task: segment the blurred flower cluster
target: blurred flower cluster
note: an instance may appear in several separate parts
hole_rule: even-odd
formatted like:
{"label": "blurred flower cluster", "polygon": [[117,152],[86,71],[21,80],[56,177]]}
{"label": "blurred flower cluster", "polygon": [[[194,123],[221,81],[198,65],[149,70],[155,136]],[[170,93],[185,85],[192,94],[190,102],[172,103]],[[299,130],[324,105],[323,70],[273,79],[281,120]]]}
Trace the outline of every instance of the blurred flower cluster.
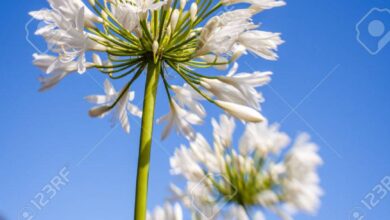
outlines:
{"label": "blurred flower cluster", "polygon": [[[194,219],[219,219],[217,218],[242,220],[249,219],[265,219],[261,210],[267,210],[275,213],[283,219],[291,219],[296,212],[315,213],[319,207],[322,191],[319,185],[320,180],[317,171],[318,166],[322,164],[322,160],[318,154],[318,147],[312,142],[307,134],[302,133],[294,140],[289,149],[290,139],[287,134],[279,131],[279,127],[275,124],[271,125],[267,122],[247,124],[245,130],[236,148],[232,139],[235,128],[235,120],[223,114],[219,121],[212,119],[214,141],[211,146],[202,135],[198,133],[195,140],[190,142],[189,147],[183,145],[177,150],[170,160],[173,175],[179,175],[184,177],[187,183],[183,190],[175,185],[170,186],[174,194],[174,199],[180,202],[193,213]],[[177,203],[174,210],[175,218],[154,218],[157,219],[183,219]],[[159,209],[155,215],[163,215],[163,209]]]}

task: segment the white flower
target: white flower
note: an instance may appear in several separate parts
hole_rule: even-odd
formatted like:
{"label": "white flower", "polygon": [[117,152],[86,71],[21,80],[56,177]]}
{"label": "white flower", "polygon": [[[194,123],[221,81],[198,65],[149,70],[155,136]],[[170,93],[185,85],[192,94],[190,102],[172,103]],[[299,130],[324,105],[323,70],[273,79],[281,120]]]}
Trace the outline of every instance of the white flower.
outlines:
{"label": "white flower", "polygon": [[137,11],[146,13],[147,12],[150,10],[151,11],[157,10],[159,9],[167,3],[167,1],[166,0],[160,1],[161,0],[156,1],[152,0],[131,0],[135,5],[135,6],[137,9]]}
{"label": "white flower", "polygon": [[227,214],[227,216],[223,219],[230,220],[250,220],[250,219],[245,210],[242,206],[235,206],[235,205],[231,207],[230,208]]}
{"label": "white flower", "polygon": [[174,9],[171,16],[170,26],[169,26],[172,31],[175,31],[178,21],[180,14],[180,13],[178,9]]}
{"label": "white flower", "polygon": [[[204,166],[203,168],[209,171],[216,173],[222,172],[225,168],[221,162],[223,159],[223,149],[216,150],[216,149],[215,145],[213,150],[209,144],[206,140],[202,135],[198,133],[195,139],[190,143],[190,147],[194,160],[198,162],[198,163],[202,163]],[[215,131],[212,133],[216,133]]]}
{"label": "white flower", "polygon": [[220,173],[225,172],[224,155],[225,149],[231,146],[231,136],[233,133],[235,125],[233,120],[225,115],[220,117],[220,124],[214,118],[212,122],[213,126],[214,142],[214,147],[212,148],[202,135],[198,133],[194,139],[190,143],[190,147],[181,146],[180,149],[176,150],[174,155],[170,161],[172,171],[170,172],[174,175],[183,175],[187,179],[195,182],[200,181],[204,178],[206,174],[203,170],[215,173]]}
{"label": "white flower", "polygon": [[169,203],[167,203],[162,207],[156,207],[153,212],[152,214],[148,213],[146,220],[183,220],[183,212],[181,206],[178,204],[177,203],[173,205]]}
{"label": "white flower", "polygon": [[221,115],[220,118],[220,123],[218,123],[218,121],[213,118],[212,120],[213,132],[214,140],[214,144],[220,147],[221,151],[224,148],[230,147],[232,143],[232,139],[233,133],[235,129],[235,124],[234,119],[225,115]]}
{"label": "white flower", "polygon": [[[51,52],[58,58],[50,59],[50,65],[45,65],[45,71],[53,74],[51,78],[42,79],[43,89],[51,87],[75,69],[81,74],[91,67],[98,69],[106,77],[117,79],[133,76],[130,85],[147,69],[153,65],[147,61],[152,57],[156,65],[155,69],[158,74],[165,75],[170,67],[190,86],[172,86],[164,79],[168,94],[172,91],[177,95],[172,97],[171,112],[160,120],[169,122],[162,135],[164,139],[173,127],[190,139],[196,135],[191,126],[200,123],[207,113],[200,101],[206,100],[220,107],[231,115],[248,122],[259,122],[265,119],[259,112],[261,104],[265,99],[256,89],[270,81],[270,72],[237,73],[237,64],[226,77],[207,76],[197,72],[198,68],[213,67],[220,70],[225,69],[242,55],[251,51],[264,58],[273,60],[277,58],[276,49],[282,42],[278,33],[272,33],[256,30],[260,26],[251,20],[256,12],[286,4],[281,0],[221,0],[217,5],[210,0],[204,2],[183,0],[176,1],[168,0],[108,0],[103,2],[88,0],[93,12],[80,0],[48,0],[51,8],[30,12],[31,16],[44,24],[34,33],[44,37]],[[91,65],[87,60],[90,51],[103,52],[107,62]],[[218,10],[227,5],[247,2],[250,6],[218,14]],[[102,115],[114,107],[105,105],[91,111],[92,116]],[[114,105],[123,104],[124,100],[118,100]]]}
{"label": "white flower", "polygon": [[247,49],[251,51],[257,55],[265,59],[270,60],[275,60],[279,57],[278,56],[274,51],[276,51],[279,45],[283,43],[284,42],[280,37],[280,33],[274,33],[257,30],[251,30],[253,31],[248,31],[241,34],[238,39],[238,43],[242,45]]}
{"label": "white flower", "polygon": [[249,123],[246,127],[244,134],[241,139],[239,144],[240,148],[240,152],[244,154],[250,154],[254,152],[262,156],[267,156],[270,154],[278,154],[284,148],[289,144],[289,138],[286,134],[279,131],[279,126],[276,124],[269,126],[267,120],[262,123]]}
{"label": "white flower", "polygon": [[228,67],[228,59],[224,57],[220,56],[217,56],[213,54],[208,54],[200,57],[199,58],[204,60],[205,61],[210,64],[210,65],[215,63],[217,65],[213,65],[216,69],[221,70],[226,70]]}
{"label": "white flower", "polygon": [[235,74],[237,73],[238,65],[236,62],[233,67],[227,76],[222,76],[217,78],[222,82],[225,83],[233,87],[240,92],[242,99],[244,99],[249,107],[260,110],[260,103],[264,102],[264,99],[261,93],[259,93],[256,89],[269,83],[271,79],[272,72],[259,72],[257,71],[253,73],[241,73]]}
{"label": "white flower", "polygon": [[76,16],[74,21],[64,19],[61,15],[53,11],[42,11],[30,14],[36,18],[44,18],[45,21],[48,21],[48,25],[38,30],[36,33],[43,36],[53,51],[60,54],[57,60],[49,67],[47,71],[50,72],[57,68],[57,65],[61,66],[64,63],[68,63],[77,59],[77,69],[79,73],[84,73],[87,67],[86,64],[85,52],[88,50],[94,50],[101,51],[106,49],[103,46],[90,39],[88,34],[84,30],[84,8],[80,8]]}
{"label": "white flower", "polygon": [[284,6],[287,4],[282,0],[247,0],[248,3],[252,4],[251,9],[253,9],[257,11],[258,12],[260,12],[264,10],[271,9],[275,7],[279,7]]}
{"label": "white flower", "polygon": [[281,163],[272,162],[269,164],[268,173],[269,175],[272,180],[279,184],[284,176],[282,175],[286,173],[286,167],[284,163],[280,162]]}
{"label": "white flower", "polygon": [[[248,124],[245,132],[241,139],[238,153],[232,144],[234,122],[225,116],[221,116],[219,122],[212,120],[213,127],[214,145],[210,146],[201,134],[197,134],[196,140],[190,142],[190,147],[186,148],[182,145],[175,153],[171,160],[172,174],[184,176],[187,181],[186,191],[175,186],[173,189],[176,199],[181,200],[186,207],[193,211],[195,203],[195,211],[211,210],[214,205],[219,205],[214,201],[220,201],[224,199],[229,202],[228,210],[222,210],[223,219],[239,220],[252,219],[265,220],[261,212],[251,212],[255,209],[260,208],[273,212],[285,220],[292,220],[292,216],[297,211],[313,213],[318,209],[322,191],[319,185],[319,179],[316,168],[323,162],[317,153],[317,146],[309,141],[309,137],[305,135],[300,135],[283,161],[281,157],[285,155],[280,152],[290,143],[287,135],[278,131],[278,125],[269,126],[268,123]],[[215,219],[219,219],[216,215]]]}
{"label": "white flower", "polygon": [[[233,60],[235,60],[243,54],[245,53],[245,50],[249,50],[261,57],[268,60],[276,60],[278,57],[275,52],[280,44],[284,42],[280,37],[280,33],[274,33],[257,30],[253,30],[259,26],[254,24],[250,21],[254,11],[258,10],[269,9],[273,5],[280,5],[283,1],[262,0],[258,1],[254,0],[248,0],[252,5],[251,9],[241,9],[224,13],[220,16],[212,17],[202,30],[200,38],[199,48],[197,52],[197,56],[206,55],[212,53],[217,55],[230,54]],[[243,2],[245,1],[224,1],[229,4]]]}
{"label": "white flower", "polygon": [[172,129],[172,127],[175,127],[177,131],[184,135],[185,137],[189,139],[193,139],[195,137],[195,133],[191,125],[198,125],[202,124],[203,120],[200,116],[185,109],[179,105],[177,104],[175,100],[171,100],[170,103],[170,110],[169,114],[166,115],[159,119],[158,119],[157,123],[160,124],[163,122],[167,122],[167,124],[162,134],[161,138],[164,139],[168,136]]}
{"label": "white flower", "polygon": [[283,188],[286,199],[295,209],[310,213],[314,213],[318,210],[320,203],[320,197],[322,196],[323,192],[319,185],[320,180],[316,171],[317,167],[322,164],[322,160],[317,153],[318,147],[313,143],[309,141],[310,137],[306,134],[301,134],[296,140],[292,149],[288,154],[285,162],[287,171],[286,172],[286,177],[287,177],[283,183]]}
{"label": "white flower", "polygon": [[[61,80],[70,74],[76,72],[78,68],[78,63],[74,62],[63,63],[59,63],[55,62],[57,61],[56,57],[45,54],[33,54],[33,58],[34,58],[33,64],[40,68],[43,71],[48,74],[48,77],[40,77],[39,79],[41,83],[41,86],[40,91],[44,91],[53,87],[58,84]],[[94,63],[86,63],[86,68],[90,68],[94,66]],[[51,68],[53,69],[49,72],[47,71]],[[57,64],[53,67],[53,63]]]}
{"label": "white flower", "polygon": [[284,6],[286,3],[282,0],[222,0],[221,2],[224,4],[232,4],[243,3],[247,3],[251,4],[251,8],[257,10],[255,11],[259,12],[266,9],[270,9],[276,7]]}
{"label": "white flower", "polygon": [[204,88],[216,97],[217,101],[216,102],[221,107],[230,114],[243,120],[250,120],[247,122],[259,122],[264,119],[257,110],[260,110],[260,105],[264,100],[262,94],[256,90],[259,87],[266,85],[270,80],[271,72],[265,72],[243,73],[236,74],[238,68],[238,64],[235,64],[227,76],[221,76],[216,79],[202,78],[200,84]]}
{"label": "white flower", "polygon": [[170,160],[171,170],[171,174],[174,175],[182,175],[186,177],[186,179],[194,181],[198,181],[202,179],[204,177],[204,173],[202,168],[198,165],[199,160],[197,160],[196,156],[192,150],[191,149],[187,149],[185,146],[181,146],[180,148],[176,150],[173,157],[172,156]]}
{"label": "white flower", "polygon": [[140,21],[141,19],[145,18],[147,12],[157,10],[161,8],[167,1],[158,1],[156,2],[152,0],[136,0],[126,1],[112,0],[111,9],[112,13],[118,21],[127,31],[132,32],[139,27]]}
{"label": "white flower", "polygon": [[190,86],[188,84],[184,84],[182,87],[174,85],[171,86],[172,90],[175,94],[175,98],[180,106],[188,107],[189,109],[200,117],[202,118],[206,116],[206,112],[203,106],[200,102],[201,101],[205,99]]}
{"label": "white flower", "polygon": [[81,1],[83,0],[48,0],[48,1],[50,5],[53,10],[58,11],[63,15],[65,19],[74,21],[81,8],[85,8],[85,15],[86,19],[85,20],[87,24],[88,25],[92,25],[94,21],[95,22],[102,22],[102,19],[94,14],[91,10],[88,9],[86,5]]}
{"label": "white flower", "polygon": [[135,30],[139,25],[139,12],[136,7],[135,7],[131,4],[124,2],[119,1],[115,4],[111,4],[111,10],[113,14],[118,21],[127,31],[131,32]]}
{"label": "white flower", "polygon": [[177,200],[181,201],[184,205],[184,206],[189,207],[191,206],[191,198],[189,198],[187,194],[179,187],[176,185],[172,183],[171,183],[169,187],[170,190],[173,195],[172,200]]}
{"label": "white flower", "polygon": [[196,55],[205,55],[211,52],[218,55],[221,55],[229,52],[237,41],[240,35],[246,30],[258,27],[252,23],[250,19],[252,15],[251,10],[247,9],[240,9],[223,13],[222,15],[211,18],[202,30],[200,37],[200,44]]}
{"label": "white flower", "polygon": [[266,207],[269,206],[271,206],[278,203],[279,201],[279,199],[277,193],[271,190],[265,190],[257,195],[257,202],[262,205]]}
{"label": "white flower", "polygon": [[190,15],[191,21],[195,21],[195,20],[197,17],[198,10],[198,6],[196,2],[194,2],[191,4],[190,11]]}
{"label": "white flower", "polygon": [[[90,110],[90,117],[104,117],[109,111],[113,111],[113,124],[115,121],[119,121],[123,129],[128,133],[130,132],[130,126],[128,116],[128,112],[137,117],[142,117],[142,113],[137,106],[131,103],[135,97],[135,93],[131,92],[123,91],[117,92],[112,85],[107,79],[104,84],[105,95],[96,95],[85,97],[90,102],[98,105],[98,106]],[[111,106],[116,102],[117,102],[115,106]]]}

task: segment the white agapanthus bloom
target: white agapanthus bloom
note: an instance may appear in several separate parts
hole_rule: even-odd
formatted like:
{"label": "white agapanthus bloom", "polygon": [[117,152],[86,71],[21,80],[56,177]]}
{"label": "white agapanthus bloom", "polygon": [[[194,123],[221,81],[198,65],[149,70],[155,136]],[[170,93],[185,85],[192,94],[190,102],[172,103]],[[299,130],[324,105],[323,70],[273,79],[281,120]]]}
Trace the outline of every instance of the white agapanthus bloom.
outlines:
{"label": "white agapanthus bloom", "polygon": [[239,36],[247,30],[256,28],[258,26],[251,22],[251,10],[247,9],[241,9],[239,10],[229,11],[222,14],[211,19],[205,26],[202,30],[200,37],[200,49],[196,52],[200,55],[207,54],[211,52],[218,55],[221,55],[231,51],[232,47],[237,43]]}
{"label": "white agapanthus bloom", "polygon": [[140,24],[139,25],[140,20],[139,16],[139,12],[136,7],[135,7],[131,4],[126,2],[122,2],[118,1],[117,3],[112,5],[111,8],[113,14],[118,21],[122,26],[124,28],[128,31],[131,32],[138,28]]}
{"label": "white agapanthus bloom", "polygon": [[268,72],[240,73],[237,74],[238,65],[236,62],[230,71],[227,76],[221,76],[211,79],[206,78],[201,80],[200,84],[203,88],[216,97],[217,101],[221,108],[222,108],[231,115],[244,120],[251,121],[262,121],[264,117],[255,110],[261,110],[260,105],[264,100],[264,99],[261,93],[256,89],[267,84],[270,82],[272,73]]}
{"label": "white agapanthus bloom", "polygon": [[314,213],[320,205],[320,197],[323,193],[321,188],[319,186],[320,179],[316,171],[316,167],[322,164],[322,160],[317,153],[318,147],[309,141],[309,137],[307,134],[303,134],[299,136],[294,144],[292,151],[287,155],[285,165],[287,174],[282,183],[284,190],[286,199],[293,208],[297,210],[302,210],[309,213]]}
{"label": "white agapanthus bloom", "polygon": [[86,19],[85,18],[86,24],[87,25],[93,25],[94,22],[100,23],[104,20],[103,19],[97,16],[90,10],[87,7],[83,2],[82,0],[48,0],[49,3],[52,9],[61,13],[64,19],[74,21],[76,17],[74,15],[78,14],[80,9],[83,8],[85,9],[85,13]]}
{"label": "white agapanthus bloom", "polygon": [[214,67],[219,70],[226,70],[228,67],[229,66],[228,63],[229,62],[227,58],[226,57],[218,56],[217,56],[213,54],[209,54],[199,57],[201,59],[207,62],[208,63],[213,64],[211,63],[216,63],[216,65]]}
{"label": "white agapanthus bloom", "polygon": [[254,217],[249,216],[246,210],[241,206],[234,206],[230,207],[226,215],[225,217],[224,215],[224,219],[229,220],[265,220],[265,218],[262,212],[258,211],[252,216]]}
{"label": "white agapanthus bloom", "polygon": [[265,157],[271,154],[278,154],[284,148],[288,145],[290,141],[288,136],[284,133],[278,132],[279,126],[275,124],[273,125],[268,125],[268,121],[264,121],[266,122],[255,124],[251,123],[246,126],[246,129],[240,141],[240,152],[247,155],[255,152]]}
{"label": "white agapanthus bloom", "polygon": [[203,215],[210,212],[210,205],[219,205],[215,201],[230,205],[220,212],[214,213],[216,216],[223,215],[225,219],[265,219],[259,208],[273,212],[284,219],[291,219],[296,212],[302,212],[313,214],[318,210],[322,193],[319,177],[317,173],[318,166],[322,164],[322,160],[318,153],[318,147],[312,142],[307,134],[300,134],[286,155],[283,150],[289,145],[289,139],[287,135],[279,131],[277,125],[270,125],[266,122],[256,124],[252,123],[246,124],[246,129],[239,143],[238,148],[235,148],[232,138],[235,125],[232,119],[224,115],[222,115],[219,124],[216,120],[212,120],[214,140],[212,148],[201,134],[197,134],[197,138],[190,142],[190,147],[182,147],[176,150],[170,161],[173,175],[182,175],[187,181],[187,186],[184,191],[177,187],[173,187],[174,197],[198,216]]}
{"label": "white agapanthus bloom", "polygon": [[168,136],[172,129],[173,128],[177,128],[175,129],[186,137],[190,139],[193,139],[195,135],[195,132],[191,125],[198,125],[202,124],[203,120],[200,116],[187,110],[181,106],[176,103],[176,101],[172,100],[171,99],[170,111],[168,114],[160,118],[157,122],[159,124],[165,122],[167,123],[166,127],[165,127],[161,137],[164,139]]}
{"label": "white agapanthus bloom", "polygon": [[181,88],[181,86],[172,85],[171,87],[175,94],[175,98],[179,104],[179,105],[187,107],[189,109],[200,117],[202,117],[202,118],[206,116],[206,111],[204,107],[200,102],[200,101],[204,100],[204,98],[191,88],[188,84],[184,84]]}
{"label": "white agapanthus bloom", "polygon": [[[56,69],[56,65],[62,66],[65,64],[70,64],[77,59],[77,63],[78,67],[77,70],[80,74],[86,72],[87,64],[85,54],[87,50],[105,51],[105,47],[97,43],[89,38],[87,33],[84,30],[84,8],[80,8],[75,16],[75,20],[65,20],[61,15],[56,12],[52,11],[47,17],[43,17],[43,20],[48,22],[47,26],[40,29],[35,33],[43,36],[53,51],[59,53],[59,57],[57,59],[47,71],[51,71]],[[36,18],[41,18],[42,13],[47,13],[47,11],[40,11],[36,12],[32,12],[31,15]]]}
{"label": "white agapanthus bloom", "polygon": [[279,7],[284,6],[287,4],[282,0],[247,0],[248,3],[252,4],[252,7],[250,7],[258,12],[260,12],[263,10],[271,9],[275,7]]}
{"label": "white agapanthus bloom", "polygon": [[263,10],[270,9],[276,7],[284,6],[286,4],[284,1],[280,0],[222,0],[223,3],[228,5],[230,4],[247,3],[251,4],[251,8],[257,10],[255,11],[259,12]]}
{"label": "white agapanthus bloom", "polygon": [[95,117],[104,117],[109,111],[113,111],[114,115],[113,118],[113,122],[119,121],[123,129],[128,133],[130,132],[130,125],[128,117],[128,113],[141,118],[143,113],[139,110],[137,106],[131,103],[135,97],[135,92],[127,92],[127,90],[123,91],[117,92],[110,82],[107,79],[104,84],[105,95],[96,95],[85,97],[88,101],[94,104],[98,104],[98,106],[90,110],[90,116]]}
{"label": "white agapanthus bloom", "polygon": [[[260,103],[264,102],[264,99],[261,93],[259,93],[256,89],[269,83],[271,79],[272,72],[265,72],[243,73],[237,73],[238,68],[238,64],[236,62],[233,67],[230,71],[227,76],[223,77],[224,76],[218,77],[218,81],[224,82],[226,86],[230,86],[235,89],[230,89],[233,90],[238,91],[240,97],[244,97],[243,98],[245,102],[241,104],[243,104],[258,110],[260,109]],[[221,91],[216,93],[222,94]],[[225,99],[223,100],[229,101],[229,99]]]}
{"label": "white agapanthus bloom", "polygon": [[176,203],[176,204],[173,205],[169,203],[165,203],[163,207],[156,207],[153,211],[152,213],[148,213],[146,220],[183,220],[183,213],[180,205]]}
{"label": "white agapanthus bloom", "polygon": [[[78,63],[73,61],[69,63],[58,63],[56,57],[50,55],[44,54],[33,54],[34,59],[33,63],[44,71],[48,75],[40,78],[41,86],[40,91],[44,91],[49,89],[56,85],[64,78],[68,75],[77,71],[78,67]],[[86,63],[86,68],[91,68],[97,64],[93,63]],[[52,65],[55,63],[55,66]]]}
{"label": "white agapanthus bloom", "polygon": [[145,13],[149,11],[152,11],[160,9],[167,1],[163,1],[145,0],[131,0],[127,1],[115,0],[108,0],[114,4],[121,4],[121,3],[129,5],[129,6],[134,8],[137,13]]}
{"label": "white agapanthus bloom", "polygon": [[283,43],[284,42],[280,37],[280,33],[274,33],[256,30],[252,30],[254,31],[248,31],[240,35],[238,42],[248,50],[265,59],[270,60],[275,60],[279,57],[278,56],[274,51],[276,51],[279,45]]}
{"label": "white agapanthus bloom", "polygon": [[[89,4],[81,0],[49,0],[50,8],[29,13],[32,17],[45,23],[35,33],[45,39],[49,46],[48,54],[35,56],[34,63],[52,77],[42,80],[43,89],[50,88],[63,78],[73,72],[84,73],[87,69],[96,68],[106,79],[126,81],[123,88],[117,92],[107,80],[105,84],[105,95],[88,96],[87,100],[98,105],[90,111],[90,116],[100,118],[112,112],[115,121],[119,121],[125,131],[130,132],[129,113],[142,118],[135,209],[135,219],[146,219],[146,202],[151,146],[158,86],[162,82],[169,101],[170,112],[158,121],[167,123],[162,135],[164,139],[173,128],[193,142],[189,149],[182,147],[171,160],[173,173],[184,176],[191,180],[189,186],[193,187],[198,179],[205,173],[230,175],[232,183],[241,187],[238,195],[231,198],[237,204],[260,205],[264,207],[284,203],[288,200],[292,208],[308,210],[313,207],[303,207],[304,202],[314,194],[305,194],[296,201],[296,194],[290,192],[286,186],[316,182],[307,176],[303,181],[299,176],[287,173],[296,162],[285,166],[285,173],[274,167],[279,173],[267,174],[268,163],[262,163],[265,150],[276,151],[281,147],[272,147],[256,143],[247,148],[247,154],[242,154],[240,150],[232,148],[231,134],[234,129],[232,119],[225,117],[220,124],[213,122],[215,141],[212,147],[191,127],[202,123],[206,113],[201,101],[207,101],[219,107],[230,115],[248,123],[258,123],[266,120],[259,111],[264,97],[256,90],[270,81],[270,72],[236,73],[236,65],[229,74],[208,75],[201,69],[212,68],[224,71],[232,64],[239,61],[240,57],[250,52],[269,60],[275,60],[277,48],[282,42],[279,33],[264,32],[259,30],[258,22],[253,21],[253,17],[263,10],[284,5],[284,1],[272,0],[206,0],[202,1],[188,0],[88,0]],[[228,187],[221,176],[213,175],[199,188],[204,192],[197,197],[197,204],[205,209],[216,206],[213,192],[218,192],[226,199],[233,189]],[[142,112],[133,104],[134,93],[130,90],[140,78],[145,78],[144,108]],[[181,219],[179,212],[174,212],[169,204],[165,210],[159,209],[152,215],[154,219]],[[286,191],[275,200],[270,193],[263,193],[270,188],[271,176],[279,180],[277,185]],[[173,74],[184,83],[184,87],[172,86],[167,77],[169,71]],[[224,6],[238,3],[246,3],[244,8],[223,12]],[[253,191],[245,190],[250,186],[254,186]],[[95,53],[93,63],[89,57]],[[262,173],[255,168],[262,167]],[[284,176],[289,176],[289,181],[285,180]],[[256,151],[263,150],[262,154]]]}
{"label": "white agapanthus bloom", "polygon": [[[107,77],[115,80],[129,78],[125,88],[121,90],[125,95],[132,84],[147,70],[155,69],[158,76],[155,81],[162,80],[169,99],[171,112],[163,118],[168,124],[162,136],[166,137],[172,127],[176,127],[179,132],[192,139],[195,137],[192,125],[199,125],[207,114],[201,101],[209,101],[233,116],[248,122],[259,122],[265,119],[260,112],[260,105],[264,99],[257,89],[270,81],[271,72],[236,73],[236,64],[226,76],[211,76],[201,73],[200,69],[212,67],[224,71],[242,56],[251,52],[265,59],[272,60],[278,59],[276,52],[282,41],[279,33],[261,31],[258,24],[253,21],[253,16],[262,10],[284,5],[284,1],[272,0],[224,0],[214,1],[208,0],[199,4],[199,1],[143,0],[88,0],[89,4],[81,0],[48,0],[51,8],[30,12],[30,16],[44,23],[35,33],[45,39],[49,46],[50,65],[44,67],[45,72],[54,74],[42,81],[44,89],[52,87],[61,79],[74,72],[83,73],[90,68],[96,68]],[[173,71],[184,81],[185,87],[172,86],[166,78],[168,71]],[[229,4],[246,3],[247,7],[221,13],[214,13]],[[107,60],[98,63],[88,61],[92,51]],[[113,105],[120,105],[122,96],[116,96],[117,100],[111,100]],[[36,60],[34,63],[43,68]]]}

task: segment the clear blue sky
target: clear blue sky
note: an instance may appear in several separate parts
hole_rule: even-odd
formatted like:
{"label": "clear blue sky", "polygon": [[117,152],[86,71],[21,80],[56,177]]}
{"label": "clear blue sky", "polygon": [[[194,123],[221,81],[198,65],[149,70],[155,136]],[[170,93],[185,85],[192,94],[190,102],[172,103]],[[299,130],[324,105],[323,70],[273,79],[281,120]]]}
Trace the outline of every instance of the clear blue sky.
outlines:
{"label": "clear blue sky", "polygon": [[[359,202],[386,176],[390,174],[389,96],[390,70],[390,44],[386,46],[374,57],[356,40],[356,25],[371,8],[390,8],[390,2],[385,0],[337,1],[315,0],[288,1],[288,6],[263,13],[256,19],[263,22],[263,28],[272,31],[281,31],[287,43],[280,48],[280,60],[276,62],[267,62],[249,57],[242,60],[250,65],[242,65],[241,70],[257,69],[275,72],[271,86],[263,89],[267,101],[264,105],[264,114],[274,122],[282,122],[283,130],[294,136],[298,131],[308,131],[320,146],[325,165],[321,169],[322,185],[326,192],[320,212],[316,218],[298,215],[296,219],[347,220],[356,206],[365,215],[365,219],[390,219],[390,195],[386,196],[371,212]],[[47,7],[45,0],[3,1],[1,17],[0,90],[1,97],[0,120],[0,212],[7,220],[20,219],[22,208],[31,207],[37,220],[126,220],[132,218],[132,213],[137,154],[139,121],[132,119],[132,134],[127,136],[120,128],[111,129],[108,119],[92,120],[86,115],[90,105],[83,100],[84,96],[101,92],[101,88],[92,78],[101,84],[104,80],[94,71],[80,77],[74,76],[67,78],[55,89],[43,94],[37,92],[38,86],[37,77],[42,73],[31,65],[31,54],[36,51],[26,40],[25,24],[29,21],[28,11]],[[184,140],[174,135],[164,142],[158,140],[162,126],[156,126],[150,182],[150,207],[160,204],[169,195],[167,191],[169,182],[178,180],[169,176],[168,159],[174,149]],[[69,166],[69,181],[42,210],[32,209],[30,201],[36,197],[42,189],[65,166]],[[379,38],[367,36],[369,19],[362,22],[363,42],[372,47],[378,45]],[[373,18],[384,23],[386,32],[390,31],[390,18],[385,12]],[[157,116],[165,114],[167,109],[165,97],[160,95]],[[209,116],[218,116],[218,110],[210,110]],[[142,80],[136,90],[141,97]],[[208,122],[201,130],[210,131]]]}

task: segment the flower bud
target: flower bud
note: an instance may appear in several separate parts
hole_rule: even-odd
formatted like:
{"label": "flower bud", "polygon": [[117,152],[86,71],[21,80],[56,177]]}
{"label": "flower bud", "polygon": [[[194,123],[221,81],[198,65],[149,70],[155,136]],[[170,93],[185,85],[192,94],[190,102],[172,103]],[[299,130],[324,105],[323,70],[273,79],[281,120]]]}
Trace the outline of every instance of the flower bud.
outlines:
{"label": "flower bud", "polygon": [[96,0],[89,0],[89,3],[92,4],[90,5],[94,7],[96,3]]}
{"label": "flower bud", "polygon": [[174,31],[178,22],[179,16],[179,10],[177,9],[175,9],[172,13],[171,21],[170,26],[171,26],[171,30]]}
{"label": "flower bud", "polygon": [[187,0],[180,0],[180,8],[182,11],[185,7],[187,2]]}
{"label": "flower bud", "polygon": [[166,30],[166,35],[170,36],[172,32],[171,26],[168,26]]}
{"label": "flower bud", "polygon": [[256,123],[264,121],[265,119],[260,113],[252,108],[242,105],[230,102],[223,101],[219,100],[217,100],[214,102],[228,113],[237,118],[243,120],[247,122],[251,122]]}
{"label": "flower bud", "polygon": [[194,3],[196,2],[192,3],[190,10],[190,15],[191,21],[195,21],[196,17],[197,17],[198,7],[196,3]]}
{"label": "flower bud", "polygon": [[101,58],[98,54],[94,53],[93,56],[93,60],[94,64],[99,65],[97,66],[102,66],[103,64]]}
{"label": "flower bud", "polygon": [[157,54],[159,47],[159,43],[155,40],[153,43],[152,48],[154,56],[155,55]]}
{"label": "flower bud", "polygon": [[166,4],[163,6],[165,9],[169,9],[171,7],[172,1],[173,0],[167,0]]}

